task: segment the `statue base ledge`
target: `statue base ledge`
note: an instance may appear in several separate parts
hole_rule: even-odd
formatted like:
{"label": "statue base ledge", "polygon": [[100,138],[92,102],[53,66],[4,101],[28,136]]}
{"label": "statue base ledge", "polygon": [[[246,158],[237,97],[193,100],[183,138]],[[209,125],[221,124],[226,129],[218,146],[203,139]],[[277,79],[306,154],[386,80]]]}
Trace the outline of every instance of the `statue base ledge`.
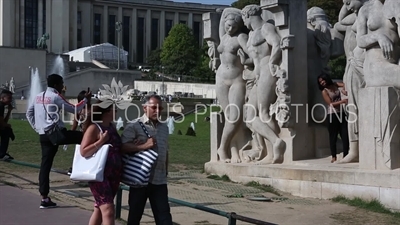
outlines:
{"label": "statue base ledge", "polygon": [[245,183],[255,181],[265,185],[270,185],[281,191],[290,193],[295,196],[323,199],[329,199],[342,195],[349,198],[358,197],[367,200],[377,199],[385,206],[396,211],[400,211],[400,179],[398,179],[400,169],[385,171],[369,170],[359,169],[358,163],[342,164],[331,164],[330,158],[296,161],[291,164],[255,165],[255,163],[237,163],[239,164],[216,162],[209,162],[205,164],[205,172],[209,174],[215,174],[220,176],[227,175],[232,181],[236,182]]}

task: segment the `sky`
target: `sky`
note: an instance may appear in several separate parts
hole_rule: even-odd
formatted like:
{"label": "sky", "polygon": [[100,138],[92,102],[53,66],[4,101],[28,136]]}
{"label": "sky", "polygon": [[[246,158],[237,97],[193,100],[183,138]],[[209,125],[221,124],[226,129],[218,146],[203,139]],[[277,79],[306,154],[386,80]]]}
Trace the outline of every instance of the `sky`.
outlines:
{"label": "sky", "polygon": [[229,5],[230,5],[234,2],[236,1],[234,0],[173,0],[171,1],[178,2],[192,2],[196,3],[211,4]]}

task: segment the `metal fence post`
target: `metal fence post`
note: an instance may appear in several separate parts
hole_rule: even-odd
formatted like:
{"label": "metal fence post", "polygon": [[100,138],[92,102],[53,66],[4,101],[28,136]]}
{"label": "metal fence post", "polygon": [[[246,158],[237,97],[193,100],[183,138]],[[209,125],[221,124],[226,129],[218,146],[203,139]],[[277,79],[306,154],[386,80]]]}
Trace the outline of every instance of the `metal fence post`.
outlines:
{"label": "metal fence post", "polygon": [[116,197],[115,213],[115,217],[116,219],[120,219],[121,218],[121,214],[122,200],[122,191],[121,186],[118,190]]}
{"label": "metal fence post", "polygon": [[228,219],[228,225],[236,225],[236,216],[235,218],[236,213],[233,212],[229,214],[229,219],[228,217],[229,221]]}

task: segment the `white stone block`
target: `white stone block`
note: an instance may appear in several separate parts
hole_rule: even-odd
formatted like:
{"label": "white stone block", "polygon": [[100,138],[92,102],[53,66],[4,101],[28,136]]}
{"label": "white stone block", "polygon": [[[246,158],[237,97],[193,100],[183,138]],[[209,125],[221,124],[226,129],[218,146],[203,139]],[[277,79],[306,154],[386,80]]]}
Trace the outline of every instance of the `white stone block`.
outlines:
{"label": "white stone block", "polygon": [[340,193],[340,184],[334,183],[327,183],[323,182],[322,184],[321,182],[321,198],[324,199],[330,199],[336,197],[340,195],[344,195]]}
{"label": "white stone block", "polygon": [[305,181],[301,181],[301,185],[300,190],[302,198],[303,197],[317,198],[321,198],[322,188],[321,182]]}
{"label": "white stone block", "polygon": [[380,188],[380,202],[387,207],[399,210],[400,208],[400,189],[390,188]]}
{"label": "white stone block", "polygon": [[379,187],[364,186],[356,185],[340,184],[339,189],[340,193],[349,198],[356,197],[363,198],[361,199],[368,200],[379,199]]}

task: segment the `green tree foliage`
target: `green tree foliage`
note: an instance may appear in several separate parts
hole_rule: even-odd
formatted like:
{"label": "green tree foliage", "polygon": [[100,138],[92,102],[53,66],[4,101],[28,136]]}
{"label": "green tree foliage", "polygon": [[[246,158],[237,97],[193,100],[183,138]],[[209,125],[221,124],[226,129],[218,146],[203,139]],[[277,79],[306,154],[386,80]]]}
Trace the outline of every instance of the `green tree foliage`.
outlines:
{"label": "green tree foliage", "polygon": [[344,75],[345,71],[346,63],[346,59],[345,55],[344,55],[334,59],[330,60],[328,64],[329,67],[331,72],[330,75],[333,78],[338,79],[342,79]]}
{"label": "green tree foliage", "polygon": [[146,59],[148,65],[153,68],[157,67],[161,65],[161,59],[160,57],[161,53],[161,49],[159,48],[156,49],[150,52],[149,56]]}
{"label": "green tree foliage", "polygon": [[207,82],[208,83],[214,81],[215,74],[209,67],[210,58],[209,57],[207,53],[209,48],[205,41],[204,41],[202,46],[199,52],[199,56],[198,63],[196,67],[193,72],[193,75],[200,78],[203,82]]}
{"label": "green tree foliage", "polygon": [[235,2],[233,2],[231,6],[239,9],[243,9],[245,6],[253,4],[260,5],[260,0],[238,0]]}
{"label": "green tree foliage", "polygon": [[168,36],[164,41],[162,48],[160,57],[162,65],[165,66],[166,72],[171,73],[183,75],[190,75],[197,64],[199,53],[199,48],[191,29],[187,25],[183,24],[178,24],[173,26]]}

